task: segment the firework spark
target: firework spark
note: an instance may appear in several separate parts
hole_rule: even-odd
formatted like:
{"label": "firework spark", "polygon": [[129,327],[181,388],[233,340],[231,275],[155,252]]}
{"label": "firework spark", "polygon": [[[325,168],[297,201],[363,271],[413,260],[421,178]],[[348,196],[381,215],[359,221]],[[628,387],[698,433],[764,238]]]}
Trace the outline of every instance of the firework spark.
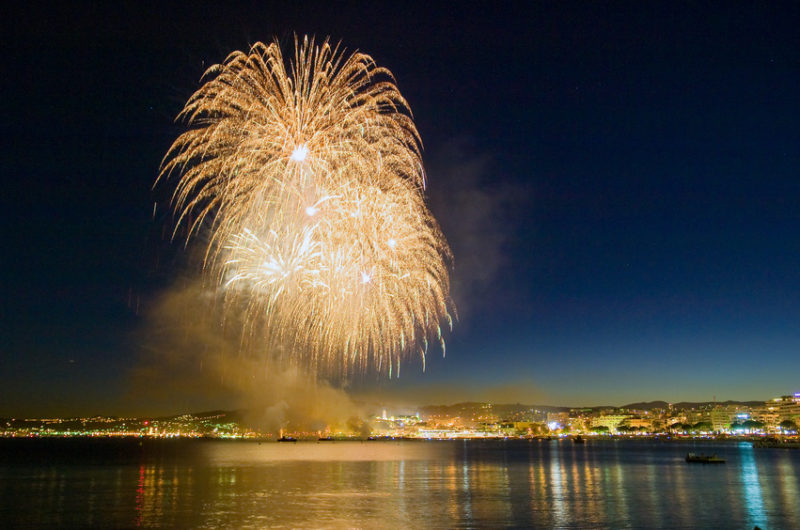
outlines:
{"label": "firework spark", "polygon": [[189,100],[179,115],[191,128],[176,140],[165,157],[160,179],[174,172],[180,175],[172,198],[178,225],[188,225],[188,238],[206,226],[210,232],[204,267],[223,292],[226,310],[244,307],[243,329],[251,341],[325,371],[340,374],[371,370],[398,375],[402,359],[420,354],[423,365],[429,342],[440,342],[444,353],[442,325],[451,326],[448,266],[451,260],[449,247],[424,201],[425,177],[421,161],[421,142],[408,106],[387,69],[378,67],[369,56],[359,53],[346,56],[326,41],[319,46],[307,38],[296,42],[293,59],[286,61],[278,44],[255,43],[247,53],[236,51],[206,72],[207,81]]}

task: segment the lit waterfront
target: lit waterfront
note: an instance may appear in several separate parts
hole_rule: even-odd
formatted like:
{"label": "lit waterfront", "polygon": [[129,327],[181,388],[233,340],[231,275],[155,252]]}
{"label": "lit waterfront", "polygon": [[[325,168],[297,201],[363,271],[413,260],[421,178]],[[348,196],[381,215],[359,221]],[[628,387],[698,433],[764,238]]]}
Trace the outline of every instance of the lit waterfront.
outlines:
{"label": "lit waterfront", "polygon": [[425,439],[545,438],[573,436],[602,437],[606,436],[715,439],[776,437],[797,444],[800,415],[800,392],[762,402],[689,403],[669,404],[662,402],[641,403],[617,408],[591,407],[585,408],[545,407],[519,405],[494,405],[490,403],[459,403],[454,405],[421,407],[422,413],[389,414],[386,410],[359,420],[364,428],[329,425],[317,430],[300,428],[286,420],[278,433],[249,426],[247,411],[215,411],[158,418],[123,418],[98,416],[86,418],[0,419],[0,437],[67,437],[78,436],[170,438],[185,437],[269,439],[284,435],[298,439],[361,439],[367,436],[386,439],[404,438]]}
{"label": "lit waterfront", "polygon": [[294,444],[184,440],[1,440],[0,475],[2,519],[18,526],[137,526],[200,527],[283,526],[298,527],[457,527],[461,526],[596,527],[676,527],[787,528],[800,518],[800,452],[772,449],[755,449],[748,443],[692,443],[691,451],[714,451],[727,459],[725,466],[704,466],[685,463],[686,445],[609,440],[577,444],[565,440],[401,442],[301,442]]}

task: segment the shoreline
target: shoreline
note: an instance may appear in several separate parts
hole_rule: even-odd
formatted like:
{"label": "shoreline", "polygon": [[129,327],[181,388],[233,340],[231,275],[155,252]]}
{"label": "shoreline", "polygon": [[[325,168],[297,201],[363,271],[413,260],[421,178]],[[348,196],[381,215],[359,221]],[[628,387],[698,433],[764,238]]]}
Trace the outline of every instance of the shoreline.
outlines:
{"label": "shoreline", "polygon": [[[609,435],[601,436],[569,435],[565,436],[513,437],[489,436],[437,438],[398,436],[375,436],[366,438],[350,437],[324,439],[297,436],[293,441],[305,444],[315,443],[320,444],[340,443],[423,442],[522,442],[535,443],[552,442],[575,443],[576,438],[582,439],[582,443],[589,445],[600,443],[635,442],[655,442],[667,444],[695,443],[699,442],[710,443],[750,443],[755,448],[775,448],[800,449],[800,435],[782,437],[766,436],[682,436],[660,435],[645,436]],[[8,435],[0,436],[0,442],[7,440],[49,441],[61,440],[65,441],[90,440],[107,441],[172,442],[194,440],[203,441],[274,443],[281,443],[279,439],[272,437],[227,437],[182,435],[164,436],[153,436],[132,434],[118,435],[92,434],[66,435],[45,434],[43,435]]]}

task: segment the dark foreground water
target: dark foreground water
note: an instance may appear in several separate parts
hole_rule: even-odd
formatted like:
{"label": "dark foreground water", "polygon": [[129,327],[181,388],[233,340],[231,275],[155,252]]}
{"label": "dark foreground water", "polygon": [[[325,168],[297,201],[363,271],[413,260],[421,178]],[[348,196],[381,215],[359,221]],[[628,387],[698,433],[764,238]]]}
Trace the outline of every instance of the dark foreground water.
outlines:
{"label": "dark foreground water", "polygon": [[[191,440],[167,441],[57,439],[53,440],[0,440],[0,525],[7,527],[55,526],[74,527],[412,527],[727,528],[800,528],[800,451],[751,448],[749,443],[707,444],[593,440],[583,445],[563,441],[334,442],[268,443]],[[715,452],[727,458],[726,465],[686,464],[683,457],[687,451]]]}

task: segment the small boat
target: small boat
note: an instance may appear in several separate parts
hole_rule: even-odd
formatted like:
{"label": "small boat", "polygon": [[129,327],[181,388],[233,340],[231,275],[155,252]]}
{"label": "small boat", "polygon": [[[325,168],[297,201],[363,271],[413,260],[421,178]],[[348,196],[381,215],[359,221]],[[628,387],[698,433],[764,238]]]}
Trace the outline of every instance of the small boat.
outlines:
{"label": "small boat", "polygon": [[281,442],[297,442],[297,439],[289,436],[282,436],[276,441]]}
{"label": "small boat", "polygon": [[578,435],[572,439],[573,443],[581,444],[585,443],[585,440],[581,437],[583,436]]}
{"label": "small boat", "polygon": [[702,463],[719,464],[724,463],[727,461],[720,457],[715,454],[709,455],[690,453],[688,453],[686,457],[686,463]]}
{"label": "small boat", "polygon": [[330,436],[326,436],[328,437],[322,437],[318,438],[318,441],[322,442],[329,441],[334,441],[334,439]]}

